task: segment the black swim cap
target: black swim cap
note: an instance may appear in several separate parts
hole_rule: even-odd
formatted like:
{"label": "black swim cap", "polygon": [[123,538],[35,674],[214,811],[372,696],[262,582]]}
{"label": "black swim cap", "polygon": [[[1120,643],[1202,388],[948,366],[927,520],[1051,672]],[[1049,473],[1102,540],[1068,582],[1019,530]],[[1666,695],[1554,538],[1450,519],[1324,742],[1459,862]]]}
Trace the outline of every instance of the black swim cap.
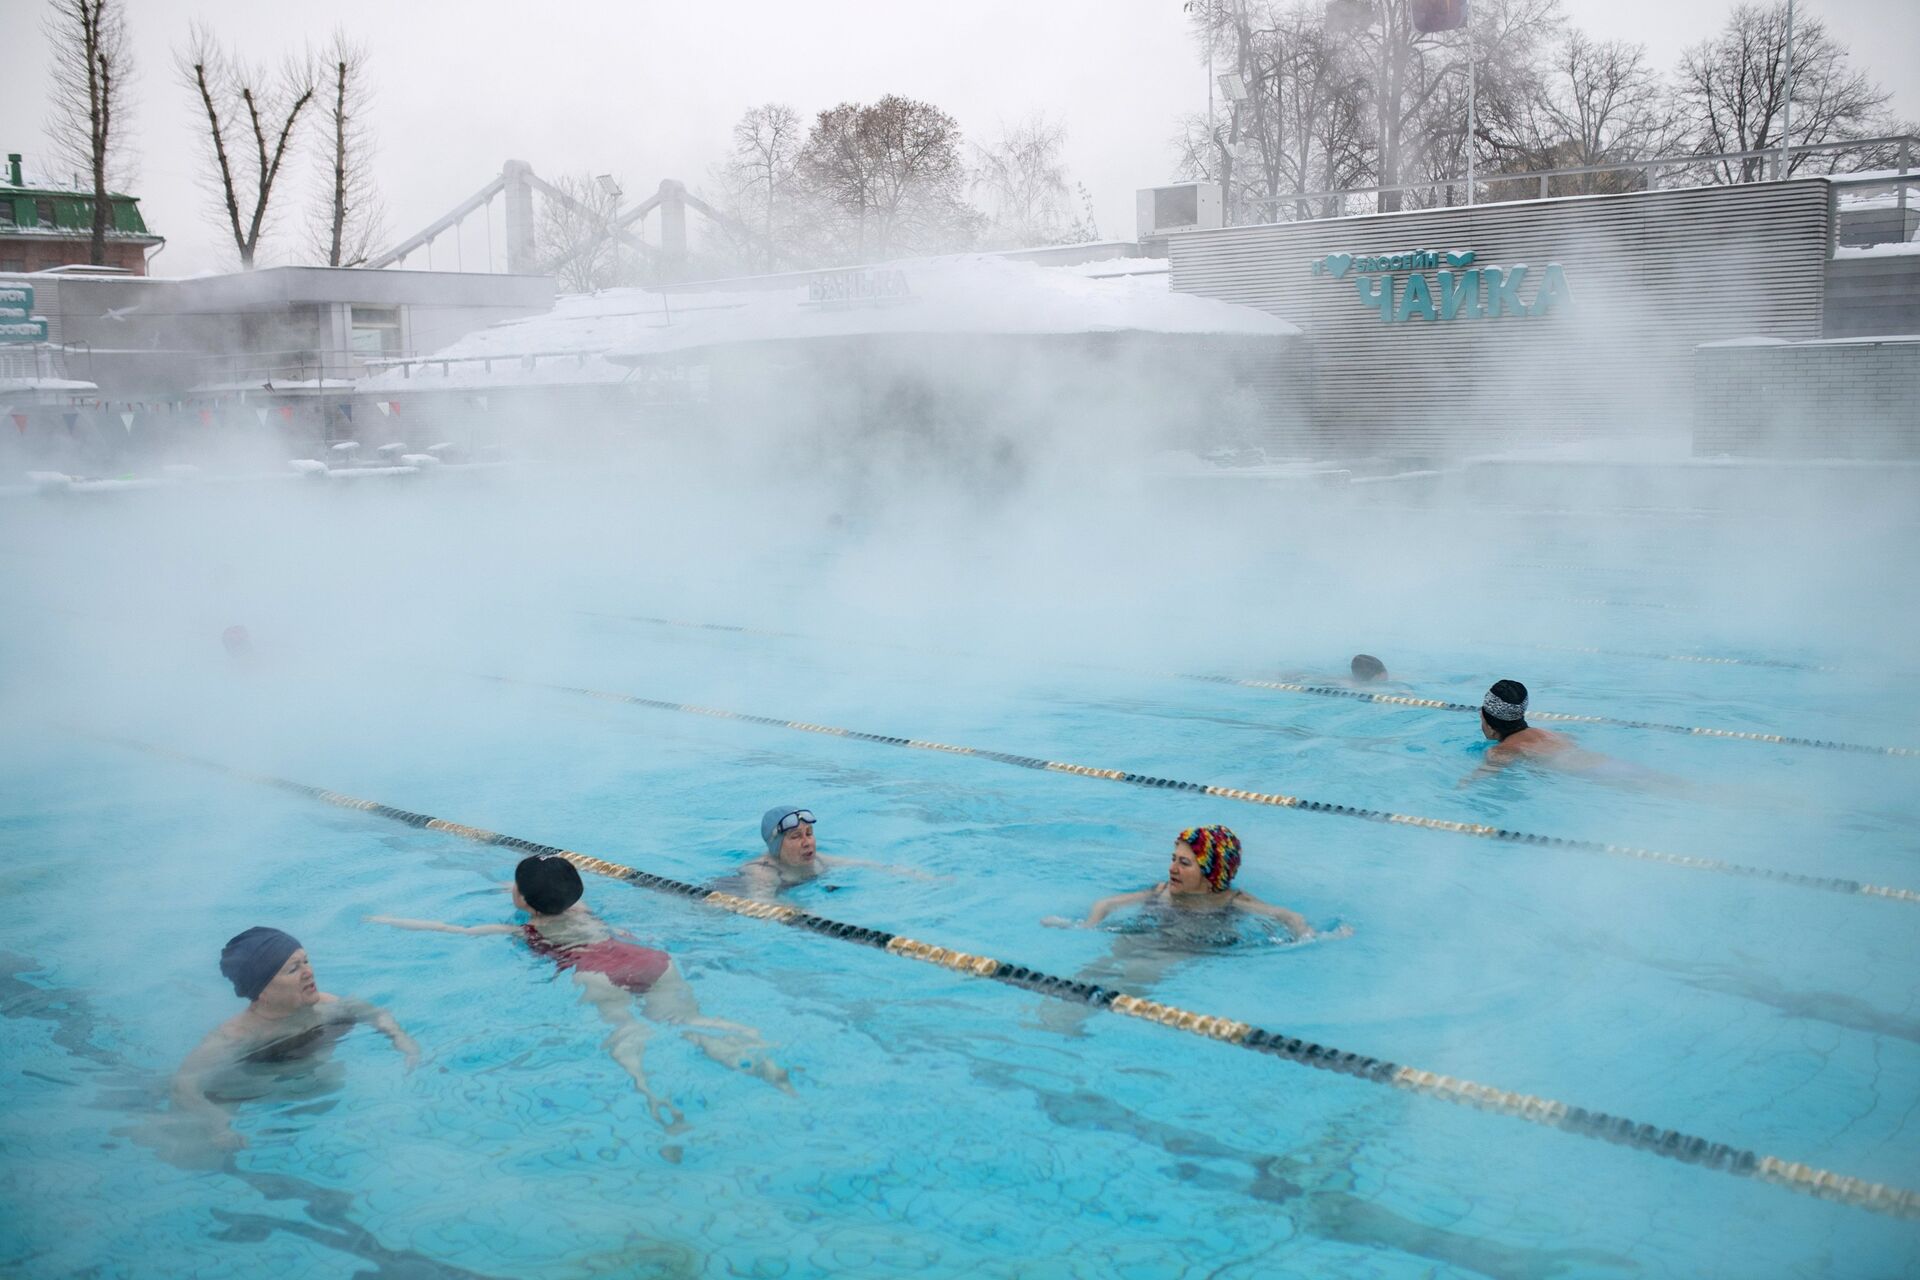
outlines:
{"label": "black swim cap", "polygon": [[554,854],[532,855],[518,863],[515,872],[515,883],[523,899],[534,912],[543,915],[555,915],[568,909],[583,896],[584,886],[578,871],[568,859]]}
{"label": "black swim cap", "polygon": [[236,994],[250,1001],[256,999],[295,952],[302,949],[298,940],[281,930],[256,925],[228,940],[221,953],[220,970],[232,983]]}
{"label": "black swim cap", "polygon": [[1360,681],[1369,681],[1385,678],[1386,668],[1379,658],[1366,654],[1359,654],[1352,658],[1350,668],[1353,678]]}

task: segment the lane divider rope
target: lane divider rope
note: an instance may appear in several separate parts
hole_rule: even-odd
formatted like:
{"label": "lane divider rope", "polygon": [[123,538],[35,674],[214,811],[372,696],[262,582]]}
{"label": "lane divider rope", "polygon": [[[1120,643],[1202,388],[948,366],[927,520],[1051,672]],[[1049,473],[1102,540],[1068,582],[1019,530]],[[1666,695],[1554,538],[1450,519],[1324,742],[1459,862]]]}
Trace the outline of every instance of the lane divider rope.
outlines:
{"label": "lane divider rope", "polygon": [[[1720,729],[1584,714],[1537,711],[1529,711],[1529,720],[1630,728],[1691,736],[1906,758],[1920,758],[1920,748],[1861,744],[1763,732]],[[1224,676],[1100,667],[1096,668],[1219,685],[1349,699],[1373,704],[1478,714],[1477,705],[1313,684]],[[636,615],[623,615],[581,611],[592,616],[670,627],[697,629],[789,639],[823,639],[794,632]],[[864,644],[914,651],[909,646],[862,640]],[[1568,650],[1595,653],[1601,650]],[[976,658],[980,655],[954,655]]]}
{"label": "lane divider rope", "polygon": [[1614,1115],[1346,1051],[1259,1028],[1242,1021],[1197,1012],[1082,981],[868,927],[649,873],[604,859],[265,774],[243,770],[181,752],[128,739],[101,738],[116,745],[303,796],[334,806],[528,855],[563,856],[582,871],[710,905],[742,917],[770,922],[1069,1002],[1079,1003],[1285,1060],[1676,1160],[1901,1218],[1920,1218],[1920,1192],[1849,1176]]}
{"label": "lane divider rope", "polygon": [[1829,673],[1845,672],[1845,667],[1791,661],[1787,660],[1689,654],[1670,654],[1642,651],[1624,651],[1585,646],[1573,646],[1531,643],[1521,646],[1535,651],[1567,653],[1710,665],[1733,665]]}
{"label": "lane divider rope", "polygon": [[589,688],[471,672],[477,680],[573,694],[610,702],[855,740],[868,743],[962,755],[1035,770],[1120,782],[1132,785],[1189,792],[1238,801],[1471,836],[1496,841],[1615,856],[1659,864],[1765,880],[1807,888],[1920,904],[1920,892],[1854,880],[1737,864],[1718,859],[1639,848],[1583,838],[1544,835],[1491,826],[1196,782],[1184,781],[991,750],[803,722]]}

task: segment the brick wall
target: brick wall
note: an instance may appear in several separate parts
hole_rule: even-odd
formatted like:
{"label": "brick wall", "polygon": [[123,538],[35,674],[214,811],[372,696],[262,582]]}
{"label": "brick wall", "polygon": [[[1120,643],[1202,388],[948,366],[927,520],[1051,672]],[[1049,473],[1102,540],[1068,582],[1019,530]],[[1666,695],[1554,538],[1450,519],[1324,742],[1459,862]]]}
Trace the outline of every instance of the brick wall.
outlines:
{"label": "brick wall", "polygon": [[1785,343],[1710,344],[1696,348],[1693,441],[1695,455],[1825,459],[1920,460],[1920,336]]}
{"label": "brick wall", "polygon": [[[90,241],[86,238],[64,239],[42,236],[0,237],[0,271],[17,272],[34,272],[62,266],[89,263]],[[146,249],[144,245],[109,240],[106,246],[106,266],[124,269],[138,275],[145,275]]]}

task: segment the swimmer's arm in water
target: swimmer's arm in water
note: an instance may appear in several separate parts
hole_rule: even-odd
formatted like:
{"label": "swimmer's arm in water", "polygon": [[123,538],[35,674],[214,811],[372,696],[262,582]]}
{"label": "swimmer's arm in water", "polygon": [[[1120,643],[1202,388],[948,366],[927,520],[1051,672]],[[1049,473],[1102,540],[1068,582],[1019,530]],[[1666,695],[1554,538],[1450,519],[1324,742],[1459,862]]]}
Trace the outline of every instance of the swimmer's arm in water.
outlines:
{"label": "swimmer's arm in water", "polygon": [[845,867],[860,867],[876,869],[892,874],[904,877],[930,881],[946,879],[931,873],[897,865],[835,855],[830,858],[823,855],[818,858],[823,868],[834,869]]}
{"label": "swimmer's arm in water", "polygon": [[1121,907],[1147,901],[1157,890],[1158,886],[1132,893],[1112,896],[1099,900],[1090,908],[1086,920],[1078,922],[1056,916],[1044,917],[1041,922],[1044,926],[1063,928],[1092,928],[1097,926],[1112,912]]}
{"label": "swimmer's arm in water", "polygon": [[441,922],[376,915],[364,917],[366,921],[414,931],[432,931],[468,935],[514,934],[521,932],[520,927],[512,924],[492,924],[468,926],[455,925]]}
{"label": "swimmer's arm in water", "polygon": [[1279,920],[1293,935],[1296,940],[1302,940],[1316,935],[1304,917],[1289,909],[1263,902],[1249,892],[1240,891],[1231,905],[1236,909]]}
{"label": "swimmer's arm in water", "polygon": [[1508,764],[1519,757],[1519,753],[1511,750],[1503,752],[1501,746],[1497,744],[1488,750],[1479,766],[1459,781],[1456,785],[1456,790],[1464,789],[1497,773]]}
{"label": "swimmer's arm in water", "polygon": [[781,880],[778,871],[764,860],[755,860],[741,867],[738,874],[748,897],[770,901],[776,896],[781,886]]}
{"label": "swimmer's arm in water", "polygon": [[205,1096],[205,1080],[209,1074],[232,1063],[237,1055],[235,1038],[225,1024],[208,1034],[182,1062],[176,1070],[170,1089],[175,1109],[182,1114],[190,1115],[206,1126],[208,1139],[218,1148],[231,1150],[246,1146],[246,1139],[232,1128],[228,1112]]}
{"label": "swimmer's arm in water", "polygon": [[385,1036],[404,1057],[406,1069],[411,1072],[418,1064],[422,1055],[419,1046],[385,1009],[362,999],[350,997],[339,1002],[341,1013],[356,1022],[368,1024]]}

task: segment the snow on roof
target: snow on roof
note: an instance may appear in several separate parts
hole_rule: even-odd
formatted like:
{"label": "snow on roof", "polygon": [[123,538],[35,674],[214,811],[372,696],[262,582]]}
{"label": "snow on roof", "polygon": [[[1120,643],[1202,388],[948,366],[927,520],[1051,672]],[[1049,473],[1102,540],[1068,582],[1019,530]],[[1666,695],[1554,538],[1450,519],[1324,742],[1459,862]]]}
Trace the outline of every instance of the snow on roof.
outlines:
{"label": "snow on roof", "polygon": [[0,393],[23,392],[78,393],[91,393],[100,390],[95,383],[71,379],[27,377],[23,378],[0,378]]}
{"label": "snow on roof", "polygon": [[[1281,338],[1299,334],[1299,328],[1257,309],[1171,291],[1165,267],[1142,259],[1050,267],[985,255],[968,255],[827,273],[761,290],[671,294],[633,288],[560,298],[551,312],[482,329],[427,358],[372,375],[360,387],[371,391],[620,381],[630,366],[671,354],[733,344],[892,334],[1054,335],[1129,332]],[[841,305],[810,298],[810,289],[823,284],[857,284],[861,292],[882,294]]]}

